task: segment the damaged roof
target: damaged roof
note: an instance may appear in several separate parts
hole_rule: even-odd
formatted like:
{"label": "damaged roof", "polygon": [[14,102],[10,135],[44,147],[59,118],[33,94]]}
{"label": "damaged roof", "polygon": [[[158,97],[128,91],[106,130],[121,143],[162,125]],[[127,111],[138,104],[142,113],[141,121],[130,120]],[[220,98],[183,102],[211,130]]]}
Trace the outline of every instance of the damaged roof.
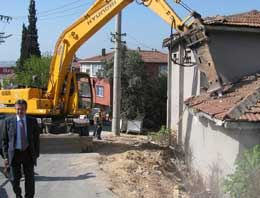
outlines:
{"label": "damaged roof", "polygon": [[[241,26],[245,27],[258,28],[260,27],[260,11],[256,10],[253,10],[248,12],[231,15],[225,16],[221,16],[219,15],[211,17],[206,17],[202,19],[203,24],[208,27],[215,26],[230,26],[234,27],[235,26],[239,27]],[[164,39],[163,43],[163,47],[166,47],[170,45],[174,46],[175,45],[180,43],[180,41],[185,39],[179,32],[175,32],[177,33],[174,33],[172,38],[170,37]]]}
{"label": "damaged roof", "polygon": [[204,113],[208,115],[212,118],[224,121],[224,120],[241,121],[260,122],[260,74],[256,74],[256,75],[245,77],[239,82],[235,84],[225,86],[222,93],[222,96],[214,95],[207,93],[197,96],[191,97],[185,101],[186,106],[187,106],[197,113],[199,112]]}
{"label": "damaged roof", "polygon": [[248,12],[237,14],[226,16],[220,16],[208,17],[204,19],[203,23],[209,25],[228,25],[247,26],[256,27],[260,27],[260,11],[254,10]]}

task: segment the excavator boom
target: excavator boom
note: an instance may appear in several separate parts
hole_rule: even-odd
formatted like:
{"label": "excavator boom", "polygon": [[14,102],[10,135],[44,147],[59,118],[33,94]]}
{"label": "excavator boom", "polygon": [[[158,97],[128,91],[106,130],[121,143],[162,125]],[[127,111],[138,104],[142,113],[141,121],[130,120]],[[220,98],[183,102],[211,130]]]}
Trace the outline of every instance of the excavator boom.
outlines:
{"label": "excavator boom", "polygon": [[[48,85],[47,93],[47,97],[53,99],[53,106],[57,107],[61,99],[60,94],[68,68],[77,49],[84,43],[93,35],[113,17],[118,13],[124,9],[127,5],[133,2],[133,0],[97,0],[80,18],[63,32],[58,41],[56,45],[53,57],[51,64],[50,73],[50,77]],[[172,25],[178,32],[182,32],[186,31],[188,27],[184,23],[188,20],[182,21],[165,0],[143,0],[142,4],[151,9],[170,25]],[[192,15],[189,15],[188,18],[192,18]]]}
{"label": "excavator boom", "polygon": [[[79,109],[79,93],[76,80],[77,78],[71,65],[74,55],[78,48],[90,38],[113,17],[134,1],[135,0],[96,0],[94,4],[75,22],[73,24],[63,31],[56,44],[50,67],[49,78],[47,90],[29,88],[27,89],[18,89],[4,90],[0,91],[0,102],[3,106],[0,106],[0,113],[14,113],[14,104],[16,99],[25,99],[28,104],[28,113],[34,115],[53,115],[58,116],[62,114],[65,115],[78,115],[85,112],[83,109]],[[183,20],[178,16],[165,0],[140,0],[137,2],[150,9],[158,15],[179,33],[184,34],[192,29],[193,20],[200,16],[198,15],[190,14]],[[176,3],[180,3],[180,0],[174,0]]]}

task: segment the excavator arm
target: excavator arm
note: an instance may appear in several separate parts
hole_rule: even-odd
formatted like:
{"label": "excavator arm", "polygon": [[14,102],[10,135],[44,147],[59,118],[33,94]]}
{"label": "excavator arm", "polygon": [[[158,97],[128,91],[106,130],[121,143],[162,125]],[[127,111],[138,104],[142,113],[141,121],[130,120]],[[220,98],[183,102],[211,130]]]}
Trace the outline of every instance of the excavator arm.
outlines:
{"label": "excavator arm", "polygon": [[[74,55],[78,48],[92,36],[102,27],[113,17],[121,11],[128,5],[134,1],[132,0],[97,0],[80,18],[63,32],[60,37],[56,45],[50,68],[50,74],[47,91],[45,97],[53,100],[54,113],[60,111],[61,95],[63,85],[71,63]],[[170,25],[174,28],[179,32],[182,33],[188,30],[193,22],[187,25],[186,22],[190,20],[195,15],[191,14],[183,20],[178,16],[168,4],[165,0],[142,0],[138,2],[149,8],[157,14]],[[176,4],[180,2],[180,0],[175,0]],[[65,109],[69,109],[66,106]]]}

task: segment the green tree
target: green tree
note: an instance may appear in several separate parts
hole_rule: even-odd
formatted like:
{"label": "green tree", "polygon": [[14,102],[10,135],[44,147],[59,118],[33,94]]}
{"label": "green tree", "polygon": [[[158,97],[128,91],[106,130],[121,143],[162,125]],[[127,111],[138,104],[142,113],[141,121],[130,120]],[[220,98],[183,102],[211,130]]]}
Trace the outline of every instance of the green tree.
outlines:
{"label": "green tree", "polygon": [[17,62],[17,67],[21,70],[23,69],[23,65],[26,59],[30,58],[32,55],[40,57],[41,55],[40,49],[39,48],[38,37],[38,33],[36,25],[37,20],[36,13],[35,4],[35,0],[30,0],[29,10],[29,14],[28,18],[29,24],[27,28],[25,25],[26,24],[23,24],[22,35],[21,47],[20,52],[20,57],[18,61]]}
{"label": "green tree", "polygon": [[29,11],[28,22],[29,20],[28,31],[27,37],[28,35],[29,49],[28,47],[29,53],[30,55],[34,55],[40,57],[41,55],[40,48],[39,50],[38,35],[38,31],[36,25],[37,20],[36,13],[35,4],[35,0],[30,0]]}
{"label": "green tree", "polygon": [[121,108],[122,114],[123,116],[124,114],[127,119],[140,119],[144,118],[145,114],[145,91],[147,80],[147,76],[145,72],[144,63],[140,55],[137,51],[127,51],[123,57],[122,62],[123,60],[122,69],[122,77],[121,81],[122,87],[122,93]]}
{"label": "green tree", "polygon": [[22,72],[23,68],[24,61],[30,57],[28,47],[29,49],[29,43],[27,38],[28,32],[27,28],[24,23],[23,25],[22,32],[22,37],[20,53],[20,58],[17,62],[17,67],[20,72],[21,70]]}
{"label": "green tree", "polygon": [[42,88],[46,88],[47,86],[49,75],[49,68],[51,61],[51,57],[49,56],[44,56],[40,57],[34,56],[32,56],[24,62],[23,70],[21,71],[17,69],[16,68],[15,73],[16,77],[13,83],[17,85],[24,86]]}
{"label": "green tree", "polygon": [[241,157],[237,159],[235,164],[236,168],[234,173],[227,176],[224,181],[224,191],[229,194],[231,198],[259,198],[260,192],[260,179],[259,181],[260,175],[260,145],[255,145],[252,149],[246,150],[243,153]]}
{"label": "green tree", "polygon": [[[145,66],[143,61],[138,51],[130,51],[124,50],[122,54],[121,65],[122,68],[121,83],[122,96],[121,101],[121,116],[130,119],[144,119],[144,127],[148,128],[159,129],[161,125],[165,125],[166,120],[167,80],[166,76],[153,77],[148,77],[145,71]],[[113,78],[113,60],[106,62],[106,63],[103,69],[99,72],[98,77],[108,79],[112,86]]]}
{"label": "green tree", "polygon": [[166,125],[167,109],[167,76],[163,75],[151,78],[148,79],[148,83],[146,84],[145,95],[145,112],[146,112],[143,125],[156,130],[160,129],[161,126]]}

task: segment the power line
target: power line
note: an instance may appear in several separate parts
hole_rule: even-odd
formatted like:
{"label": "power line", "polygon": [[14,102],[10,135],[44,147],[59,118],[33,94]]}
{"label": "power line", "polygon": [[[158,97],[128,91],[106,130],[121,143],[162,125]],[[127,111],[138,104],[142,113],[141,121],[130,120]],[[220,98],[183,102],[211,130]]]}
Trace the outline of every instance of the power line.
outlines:
{"label": "power line", "polygon": [[128,36],[138,44],[144,47],[145,48],[152,50],[156,48],[153,48],[145,44],[138,40],[134,37],[128,33],[127,34]]}
{"label": "power line", "polygon": [[[69,5],[70,6],[76,5],[74,4],[80,2],[83,0],[76,0],[78,1],[74,1],[60,6],[59,7],[48,10],[42,11],[37,13],[37,17],[41,17],[53,15],[66,12],[67,11],[79,8],[84,6],[84,5],[92,3],[94,1],[90,1],[86,3],[78,5],[79,6],[70,7],[69,9]],[[29,16],[23,15],[25,16],[18,16],[12,17],[16,20],[21,20],[28,17]]]}
{"label": "power line", "polygon": [[77,12],[75,12],[68,14],[55,16],[49,17],[44,18],[44,17],[39,19],[39,21],[49,21],[51,19],[55,19],[64,18],[65,17],[74,15],[75,16],[77,14],[79,14],[78,10]]}
{"label": "power line", "polygon": [[38,15],[38,18],[49,16],[54,16],[52,15],[63,13],[67,11],[76,10],[74,9],[82,8],[83,5],[86,5],[84,4],[82,4],[71,8],[65,9],[58,12],[51,13],[43,15]]}
{"label": "power line", "polygon": [[53,12],[53,11],[61,9],[69,6],[75,3],[82,1],[83,0],[77,0],[72,2],[71,2],[60,6],[56,8],[51,9],[43,11],[42,11],[38,14]]}

